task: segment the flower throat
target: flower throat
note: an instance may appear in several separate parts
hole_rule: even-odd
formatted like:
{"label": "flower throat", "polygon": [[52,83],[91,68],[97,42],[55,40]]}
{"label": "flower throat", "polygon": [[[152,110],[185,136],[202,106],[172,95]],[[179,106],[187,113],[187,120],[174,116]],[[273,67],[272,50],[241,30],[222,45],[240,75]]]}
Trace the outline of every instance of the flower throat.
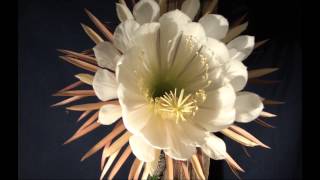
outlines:
{"label": "flower throat", "polygon": [[177,123],[191,119],[195,114],[198,109],[199,104],[204,102],[206,98],[206,94],[204,90],[199,90],[194,93],[185,94],[185,88],[180,88],[178,82],[172,81],[158,80],[156,84],[154,84],[152,88],[151,87],[148,95],[150,102],[153,106],[154,111],[163,119],[168,119],[173,120]]}

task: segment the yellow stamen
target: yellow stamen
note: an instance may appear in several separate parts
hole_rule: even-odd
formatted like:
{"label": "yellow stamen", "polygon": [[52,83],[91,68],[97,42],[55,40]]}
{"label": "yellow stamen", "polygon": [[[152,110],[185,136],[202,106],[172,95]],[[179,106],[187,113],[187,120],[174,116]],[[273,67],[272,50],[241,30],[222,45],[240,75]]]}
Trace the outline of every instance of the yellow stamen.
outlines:
{"label": "yellow stamen", "polygon": [[198,104],[203,102],[206,98],[205,91],[201,90],[198,91],[194,94],[189,94],[185,96],[185,91],[183,88],[180,92],[178,96],[177,94],[177,90],[175,87],[174,91],[166,92],[165,93],[162,97],[157,97],[154,102],[155,104],[155,109],[158,114],[164,119],[173,119],[177,124],[181,121],[185,121],[193,117],[198,109]]}

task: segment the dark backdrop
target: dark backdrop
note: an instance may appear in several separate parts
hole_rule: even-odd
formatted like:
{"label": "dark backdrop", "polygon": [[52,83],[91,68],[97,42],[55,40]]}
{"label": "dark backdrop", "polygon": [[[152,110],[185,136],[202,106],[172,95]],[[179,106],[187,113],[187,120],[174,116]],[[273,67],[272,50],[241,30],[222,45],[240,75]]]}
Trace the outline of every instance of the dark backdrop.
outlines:
{"label": "dark backdrop", "polygon": [[[117,23],[113,1],[83,0],[20,0],[19,5],[18,39],[19,45],[19,141],[19,158],[18,177],[24,179],[95,179],[99,177],[100,152],[81,163],[80,159],[85,152],[100,139],[108,128],[102,128],[67,146],[61,145],[80,125],[75,123],[78,113],[68,112],[60,108],[49,108],[59,99],[51,96],[55,91],[75,81],[73,75],[83,71],[58,59],[56,48],[72,49],[79,52],[94,45],[81,29],[80,22],[93,26],[82,10],[87,8],[113,28]],[[277,128],[273,129],[267,129],[253,122],[242,126],[247,129],[273,149],[269,150],[258,148],[248,149],[252,157],[248,158],[238,144],[225,138],[229,152],[247,172],[240,175],[244,179],[302,179],[301,95],[301,67],[302,63],[300,39],[300,11],[299,4],[295,1],[286,1],[264,0],[254,1],[232,0],[221,0],[219,12],[230,19],[238,18],[245,10],[249,12],[249,26],[246,34],[255,35],[258,40],[271,39],[266,45],[256,50],[245,62],[251,69],[263,67],[280,67],[278,71],[264,78],[268,79],[281,80],[280,84],[266,85],[250,85],[245,89],[255,91],[262,96],[287,102],[282,106],[267,107],[267,111],[278,114],[278,118],[266,120]],[[214,161],[211,170],[210,178],[214,177],[228,179],[235,178],[224,162]],[[117,179],[126,178],[130,164],[126,163],[121,169]]]}

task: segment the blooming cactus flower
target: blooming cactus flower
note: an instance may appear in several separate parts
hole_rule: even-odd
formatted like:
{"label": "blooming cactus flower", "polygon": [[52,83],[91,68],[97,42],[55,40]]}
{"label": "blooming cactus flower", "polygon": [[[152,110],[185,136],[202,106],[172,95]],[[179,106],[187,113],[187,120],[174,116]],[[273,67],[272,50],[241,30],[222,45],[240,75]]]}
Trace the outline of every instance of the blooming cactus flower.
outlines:
{"label": "blooming cactus flower", "polygon": [[228,32],[229,23],[223,16],[215,14],[207,14],[200,18],[198,22],[192,22],[199,9],[199,0],[186,0],[182,5],[181,10],[172,10],[160,16],[160,9],[158,3],[152,0],[141,0],[133,7],[133,14],[124,4],[117,4],[117,13],[121,22],[114,31],[113,42],[103,41],[93,48],[99,67],[95,74],[93,82],[93,88],[98,98],[103,101],[118,99],[120,104],[106,104],[99,111],[99,123],[107,125],[111,124],[122,117],[125,127],[132,135],[129,140],[132,151],[139,160],[146,162],[154,162],[158,158],[159,150],[163,150],[171,158],[179,160],[189,160],[198,147],[211,158],[218,160],[226,158],[226,147],[224,141],[213,134],[232,125],[235,121],[245,123],[249,122],[257,118],[262,111],[263,105],[259,96],[250,92],[242,91],[248,80],[248,71],[242,61],[248,57],[254,48],[254,36],[238,36],[226,44],[222,41]]}

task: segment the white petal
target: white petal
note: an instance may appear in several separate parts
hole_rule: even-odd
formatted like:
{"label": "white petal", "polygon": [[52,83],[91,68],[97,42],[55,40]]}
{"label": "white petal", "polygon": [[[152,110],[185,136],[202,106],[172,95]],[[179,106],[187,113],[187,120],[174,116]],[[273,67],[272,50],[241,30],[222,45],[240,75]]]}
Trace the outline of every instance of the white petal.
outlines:
{"label": "white petal", "polygon": [[126,104],[122,103],[121,105],[123,109],[123,122],[127,130],[134,134],[139,134],[141,129],[145,127],[149,121],[153,121],[153,113],[148,106],[149,105],[144,105],[140,106],[135,109],[132,109],[132,107],[128,107]]}
{"label": "white petal", "polygon": [[147,103],[147,101],[141,92],[136,92],[130,89],[123,86],[123,84],[119,84],[118,89],[118,94],[119,102],[123,104],[124,104],[126,110],[131,111],[135,110],[139,107]]}
{"label": "white petal", "polygon": [[162,15],[159,20],[160,24],[160,44],[161,62],[161,66],[166,67],[167,65],[168,60],[171,56],[169,52],[173,52],[173,48],[175,48],[177,43],[177,40],[179,36],[180,35],[184,25],[191,21],[191,19],[186,15],[180,11],[179,10],[175,10],[173,11],[169,11],[169,12]]}
{"label": "white petal", "polygon": [[105,125],[109,125],[113,123],[117,120],[122,117],[121,109],[120,105],[107,104],[107,105],[102,106],[99,111],[98,122],[99,123]]}
{"label": "white petal", "polygon": [[130,88],[126,88],[123,84],[120,84],[118,88],[118,94],[119,102],[121,106],[122,110],[122,116],[123,122],[127,130],[134,134],[139,134],[140,129],[142,129],[146,124],[149,120],[152,120],[153,111],[150,111],[150,109],[144,96],[139,92],[132,91]]}
{"label": "white petal", "polygon": [[246,123],[251,121],[255,119],[259,116],[262,111],[264,107],[260,97],[253,93],[244,91],[242,92],[237,93],[237,97],[235,105],[236,109],[236,121],[239,122]]}
{"label": "white petal", "polygon": [[166,37],[166,42],[176,36],[178,32],[182,30],[183,26],[184,25],[191,21],[191,19],[186,15],[180,11],[178,10],[172,10],[174,11],[170,11],[164,14],[160,17],[159,22],[161,26],[161,32],[160,32],[163,37]]}
{"label": "white petal", "polygon": [[206,100],[203,104],[199,106],[199,110],[197,111],[193,121],[205,129],[211,132],[215,132],[227,127],[233,123],[235,119],[235,114],[236,112],[234,107],[236,96],[234,91],[231,85],[228,84],[218,89],[208,92]]}
{"label": "white petal", "polygon": [[124,52],[132,46],[132,40],[134,35],[136,31],[139,27],[139,25],[136,21],[132,20],[126,20],[116,27],[114,34],[114,44],[117,48],[123,52]]}
{"label": "white petal", "polygon": [[195,19],[194,18],[197,14],[199,10],[200,6],[200,1],[198,0],[185,0],[183,3],[181,8],[182,12],[183,12],[188,15],[191,19]]}
{"label": "white petal", "polygon": [[[200,117],[204,117],[201,121],[199,120],[198,125],[206,129],[207,131],[212,132],[219,132],[219,131],[228,127],[234,123],[236,114],[236,110],[234,108],[230,108],[228,109],[222,109],[218,111],[214,111],[206,109],[199,109],[198,111],[199,115],[201,113],[202,116],[198,116],[198,120]],[[210,115],[212,115],[215,117],[211,120],[204,121],[205,117]]]}
{"label": "white petal", "polygon": [[205,138],[206,142],[203,146],[201,146],[202,151],[206,154],[206,155],[215,160],[220,160],[225,159],[227,153],[226,150],[226,146],[223,140],[216,136],[212,134],[210,134]]}
{"label": "white petal", "polygon": [[208,36],[215,39],[219,39],[219,40],[224,38],[228,30],[229,24],[227,20],[223,16],[214,14],[207,14],[200,19],[199,22],[204,28],[207,35]]}
{"label": "white petal", "polygon": [[197,40],[202,44],[204,44],[206,41],[206,37],[207,37],[204,29],[203,26],[198,23],[192,22],[188,23],[183,26],[183,35],[190,36],[191,36]]}
{"label": "white petal", "polygon": [[153,0],[141,0],[134,6],[133,10],[133,14],[135,17],[137,22],[142,25],[142,24],[147,23],[153,22],[158,20],[160,12],[160,8],[158,4],[158,3]]}
{"label": "white petal", "polygon": [[117,81],[130,91],[133,91],[137,93],[141,93],[141,87],[145,85],[145,81],[150,80],[147,78],[152,78],[153,73],[155,72],[151,71],[150,62],[150,58],[148,57],[148,53],[143,53],[147,50],[141,49],[143,48],[138,46],[134,46],[131,48],[125,53],[121,57],[117,65],[116,72]]}
{"label": "white petal", "polygon": [[122,108],[123,114],[123,120],[124,124],[128,130],[134,134],[139,134],[140,129],[144,127],[149,120],[153,120],[152,118],[153,112],[150,108],[147,100],[143,92],[141,92],[141,87],[145,85],[143,81],[151,76],[146,74],[145,66],[140,62],[141,56],[141,50],[137,45],[131,48],[121,57],[117,66],[116,73],[117,79],[119,83],[118,94],[120,104]]}
{"label": "white petal", "polygon": [[169,148],[164,150],[164,152],[172,158],[178,160],[186,160],[190,159],[192,155],[196,152],[196,145],[203,144],[204,142],[204,137],[206,136],[205,131],[200,130],[194,126],[193,126],[191,122],[181,122],[177,124],[173,121],[168,120],[170,121],[167,122],[168,128],[168,136],[169,138],[167,139],[169,146]]}
{"label": "white petal", "polygon": [[[184,73],[184,74],[188,76],[182,77],[188,80],[188,85],[186,88],[186,90],[194,92],[200,89],[204,89],[207,91],[212,91],[220,88],[229,82],[226,78],[224,74],[224,70],[220,67],[216,67],[212,64],[217,64],[214,59],[208,58],[209,69],[206,74],[205,65],[207,64],[201,65],[205,67],[203,67],[202,74],[196,76],[192,73],[192,68]],[[192,63],[192,67],[194,67],[196,72],[201,63],[195,64],[197,63]],[[200,62],[201,58],[199,58]],[[211,81],[210,85],[209,81]]]}
{"label": "white petal", "polygon": [[153,73],[159,69],[159,61],[160,61],[158,53],[159,49],[159,40],[160,42],[159,36],[160,24],[158,23],[146,23],[148,24],[144,24],[138,29],[134,39],[135,46],[136,45],[142,48],[147,56],[148,57],[147,61],[148,65],[152,68]]}
{"label": "white petal", "polygon": [[209,78],[207,79],[209,79],[214,83],[212,83],[207,87],[209,88],[205,88],[209,91],[214,90],[222,87],[226,85],[228,82],[224,74],[224,69],[220,68],[215,68],[211,70],[210,71],[208,75]]}
{"label": "white petal", "polygon": [[233,88],[230,84],[226,84],[222,87],[221,87],[218,89],[210,91],[207,91],[206,97],[206,101],[202,104],[201,103],[200,107],[211,109],[230,108],[232,108],[234,105],[236,99],[236,95]]}
{"label": "white petal", "polygon": [[116,65],[120,56],[120,54],[118,51],[110,42],[105,41],[100,43],[93,48],[94,53],[97,60],[98,65],[102,67],[107,68],[111,70],[115,70]]}
{"label": "white petal", "polygon": [[116,76],[117,80],[119,83],[119,85],[121,85],[124,87],[123,90],[129,89],[127,90],[132,91],[138,93],[140,92],[139,87],[137,82],[139,77],[135,76],[134,72],[133,72],[137,65],[138,65],[136,59],[138,59],[138,55],[137,48],[132,48],[128,50],[129,51],[122,56],[121,57],[117,65],[116,72]]}
{"label": "white petal", "polygon": [[170,157],[176,160],[180,160],[184,161],[190,159],[192,155],[196,153],[196,147],[191,146],[187,145],[184,144],[178,141],[174,144],[174,148],[165,149],[164,152]]}
{"label": "white petal", "polygon": [[[215,60],[213,60],[212,51],[207,48],[202,47],[201,49],[196,51],[196,50],[192,51],[188,48],[187,50],[181,51],[185,53],[184,54],[180,53],[182,57],[184,56],[185,58],[181,60],[177,59],[173,62],[177,63],[179,60],[182,67],[174,69],[175,73],[177,73],[176,69],[180,69],[181,73],[180,72],[179,77],[177,80],[184,84],[186,84],[185,90],[193,92],[204,87],[208,85],[207,79],[204,78],[208,71],[208,67],[210,68],[214,63],[217,64]],[[198,55],[195,54],[199,51]],[[203,63],[198,63],[201,62]]]}
{"label": "white petal", "polygon": [[177,41],[176,47],[172,49],[172,54],[170,50],[168,54],[172,55],[169,60],[169,67],[171,67],[172,74],[170,75],[173,77],[176,75],[180,74],[190,62],[195,60],[196,54],[201,47],[201,46],[205,41],[206,43],[206,36],[203,28],[200,24],[192,22],[184,25],[183,26],[182,33],[180,37]]}
{"label": "white petal", "polygon": [[96,73],[95,74],[93,81],[93,88],[95,92],[95,93],[100,100],[105,101],[118,98],[117,97],[117,84],[116,79],[113,73],[112,73],[107,70],[102,69],[98,69]]}
{"label": "white petal", "polygon": [[127,20],[133,20],[134,18],[131,12],[127,6],[123,4],[119,3],[116,3],[116,9],[117,15],[121,23],[122,22],[123,22]]}
{"label": "white petal", "polygon": [[235,91],[239,91],[243,89],[245,86],[247,82],[248,78],[248,74],[247,67],[240,61],[231,60],[230,62],[226,64],[225,69],[226,76],[232,85]]}
{"label": "white petal", "polygon": [[207,125],[208,126],[207,129],[211,132],[218,132],[223,129],[227,128],[234,123],[236,115],[236,109],[234,108],[227,108],[220,111],[217,111],[216,115],[214,120],[208,122]]}
{"label": "white petal", "polygon": [[129,140],[129,143],[133,153],[140,161],[147,162],[151,162],[155,160],[156,158],[156,152],[157,150],[151,146],[147,143],[146,143],[144,139],[136,135],[132,135]]}
{"label": "white petal", "polygon": [[140,135],[144,137],[146,141],[156,148],[163,149],[172,148],[169,150],[176,159],[185,159],[189,157],[190,152],[192,156],[193,149],[185,149],[190,148],[194,146],[199,145],[204,143],[204,137],[206,136],[205,131],[201,128],[196,126],[191,122],[182,124],[176,124],[175,121],[167,120],[162,119],[156,115],[153,115],[147,123],[143,129],[141,129],[141,133]]}
{"label": "white petal", "polygon": [[121,85],[120,85],[118,90],[118,94],[119,100],[122,110],[122,116],[123,122],[127,130],[134,134],[139,134],[140,129],[142,129],[146,124],[149,120],[151,120],[152,115],[150,110],[144,99],[144,97],[139,94],[129,90],[122,90],[125,88]]}
{"label": "white petal", "polygon": [[174,124],[170,126],[175,128],[170,131],[177,133],[176,134],[176,135],[178,138],[178,140],[187,145],[196,146],[203,145],[201,144],[205,143],[204,139],[206,136],[206,131],[202,128],[197,125],[197,124],[191,121],[189,122],[182,122],[178,124]]}
{"label": "white petal", "polygon": [[227,44],[230,54],[230,58],[234,60],[242,61],[248,57],[250,55],[254,48],[254,37],[252,36],[239,36]]}
{"label": "white petal", "polygon": [[212,38],[208,38],[206,44],[206,45],[214,54],[215,60],[216,60],[221,64],[226,62],[229,61],[229,52],[225,44],[217,40]]}
{"label": "white petal", "polygon": [[147,142],[151,144],[154,147],[160,149],[165,149],[169,147],[170,140],[171,138],[168,134],[168,126],[167,121],[164,120],[155,115],[146,123],[146,124],[144,128],[141,129],[141,136],[143,136]]}

